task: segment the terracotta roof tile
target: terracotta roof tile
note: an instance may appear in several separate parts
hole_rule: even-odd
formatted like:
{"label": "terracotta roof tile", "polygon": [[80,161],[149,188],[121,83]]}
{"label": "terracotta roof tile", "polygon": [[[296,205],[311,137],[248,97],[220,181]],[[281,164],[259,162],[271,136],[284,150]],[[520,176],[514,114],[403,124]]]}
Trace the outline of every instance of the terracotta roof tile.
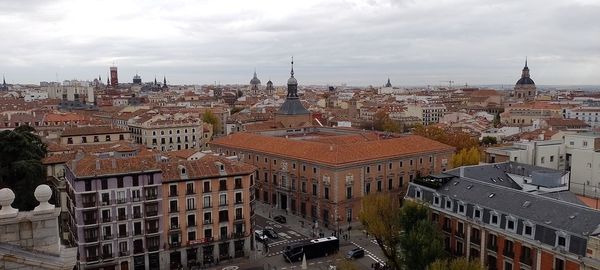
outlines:
{"label": "terracotta roof tile", "polygon": [[[278,137],[273,137],[252,133],[236,133],[225,137],[219,138],[211,142],[212,146],[254,151],[304,160],[323,163],[336,166],[345,165],[353,163],[357,163],[369,160],[377,160],[406,155],[416,154],[421,153],[454,151],[453,147],[416,135],[410,135],[396,138],[384,139],[342,144],[329,142],[328,143],[302,140],[295,140]],[[330,139],[335,141],[335,136]]]}
{"label": "terracotta roof tile", "polygon": [[66,127],[61,135],[62,137],[71,136],[91,135],[104,134],[108,134],[129,133],[121,129],[108,126],[82,126],[80,127]]}
{"label": "terracotta roof tile", "polygon": [[185,168],[185,173],[186,179],[194,179],[205,178],[222,177],[220,169],[217,164],[223,164],[225,173],[229,175],[252,174],[256,169],[256,167],[236,160],[231,160],[221,156],[207,155],[197,160],[187,161],[188,160],[162,163],[160,165],[162,172],[163,182],[182,180],[181,168]]}

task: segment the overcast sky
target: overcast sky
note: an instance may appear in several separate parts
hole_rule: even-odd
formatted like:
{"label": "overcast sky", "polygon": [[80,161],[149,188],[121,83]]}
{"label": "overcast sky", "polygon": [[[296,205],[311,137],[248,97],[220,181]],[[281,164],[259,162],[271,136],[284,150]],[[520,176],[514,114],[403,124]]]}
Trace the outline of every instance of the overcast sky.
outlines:
{"label": "overcast sky", "polygon": [[110,66],[113,62],[118,66],[120,82],[130,82],[137,70],[145,82],[165,75],[171,84],[248,83],[255,68],[264,85],[270,78],[276,85],[284,84],[289,76],[290,56],[294,55],[296,77],[300,84],[314,84],[383,85],[389,75],[393,85],[440,85],[444,81],[453,80],[457,84],[514,84],[518,78],[527,55],[532,77],[539,85],[561,84],[565,85],[600,84],[600,0],[395,0],[379,1],[308,0],[286,1],[281,0],[143,1],[111,0],[96,1],[62,0],[0,0],[0,73],[5,74],[8,83],[27,83],[71,79],[92,79],[100,75],[105,81]]}

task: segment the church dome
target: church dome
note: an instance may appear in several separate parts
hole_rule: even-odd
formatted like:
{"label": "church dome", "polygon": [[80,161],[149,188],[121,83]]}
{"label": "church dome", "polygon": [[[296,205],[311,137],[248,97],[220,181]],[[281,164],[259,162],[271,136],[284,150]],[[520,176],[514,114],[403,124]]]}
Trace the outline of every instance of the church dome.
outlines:
{"label": "church dome", "polygon": [[254,72],[254,75],[250,82],[251,85],[260,85],[261,83],[261,82],[258,78],[256,72]]}
{"label": "church dome", "polygon": [[267,83],[267,85],[272,85],[273,84],[271,80],[270,79]]}
{"label": "church dome", "polygon": [[250,84],[261,84],[261,81],[256,77],[255,77],[251,79]]}
{"label": "church dome", "polygon": [[529,77],[523,77],[521,78],[517,81],[516,85],[535,85],[535,82]]}

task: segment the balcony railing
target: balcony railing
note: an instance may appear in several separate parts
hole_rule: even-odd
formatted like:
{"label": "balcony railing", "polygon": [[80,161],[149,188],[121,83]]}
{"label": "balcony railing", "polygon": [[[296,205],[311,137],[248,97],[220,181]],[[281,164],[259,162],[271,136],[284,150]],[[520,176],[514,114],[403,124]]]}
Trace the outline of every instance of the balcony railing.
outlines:
{"label": "balcony railing", "polygon": [[118,215],[118,220],[120,221],[129,219],[128,218],[128,216],[126,215]]}
{"label": "balcony railing", "polygon": [[186,195],[191,195],[195,194],[194,190],[188,190],[190,189],[186,190]]}
{"label": "balcony railing", "polygon": [[204,220],[203,223],[205,225],[212,224],[213,223],[212,219],[208,220]]}
{"label": "balcony railing", "polygon": [[233,234],[233,237],[236,238],[244,238],[246,235],[246,233],[242,231],[243,232],[237,232]]}
{"label": "balcony railing", "polygon": [[133,214],[133,218],[137,219],[142,218],[142,216],[141,212],[134,212]]}
{"label": "balcony railing", "polygon": [[158,233],[158,229],[159,231],[158,227],[151,227],[146,230],[148,234]]}
{"label": "balcony railing", "polygon": [[477,237],[476,239],[476,237],[472,237],[470,240],[471,243],[476,245],[480,245],[481,241],[481,239]]}
{"label": "balcony railing", "polygon": [[154,200],[158,198],[157,194],[146,194],[145,197],[146,200]]}
{"label": "balcony railing", "polygon": [[443,231],[450,233],[452,232],[451,226],[449,225],[444,224],[443,227]]}
{"label": "balcony railing", "polygon": [[226,201],[220,201],[219,204],[219,206],[227,206],[228,204],[228,202]]}
{"label": "balcony railing", "polygon": [[179,224],[171,224],[170,226],[170,230],[176,230],[180,229]]}
{"label": "balcony railing", "polygon": [[87,236],[89,237],[84,237],[84,241],[89,243],[90,242],[97,242],[98,240],[98,236]]}
{"label": "balcony railing", "polygon": [[109,234],[105,235],[103,237],[104,240],[109,240],[113,238],[113,235]]}
{"label": "balcony railing", "polygon": [[238,189],[242,189],[242,187],[243,189],[242,184],[235,184],[235,187],[233,188]]}
{"label": "balcony railing", "polygon": [[127,202],[127,199],[125,198],[120,198],[115,201],[119,204],[123,204]]}
{"label": "balcony railing", "polygon": [[158,211],[147,211],[146,214],[147,217],[157,216],[158,215]]}
{"label": "balcony railing", "polygon": [[154,245],[152,246],[148,246],[148,251],[153,252],[153,251],[157,251],[159,250],[159,246],[158,245]]}
{"label": "balcony railing", "polygon": [[203,208],[212,208],[212,204],[210,203],[208,204],[204,204]]}
{"label": "balcony railing", "polygon": [[105,260],[109,259],[113,259],[114,258],[112,253],[103,253],[102,256],[103,259]]}
{"label": "balcony railing", "polygon": [[514,258],[514,254],[515,255],[513,250],[509,250],[505,249],[503,251],[503,255],[507,257]]}
{"label": "balcony railing", "polygon": [[132,200],[132,202],[137,202],[141,201],[141,198],[139,197],[133,197]]}
{"label": "balcony railing", "polygon": [[227,217],[223,217],[225,218],[219,218],[219,223],[228,222],[229,220],[229,218]]}
{"label": "balcony railing", "polygon": [[103,222],[111,222],[111,220],[112,220],[110,216],[103,216],[102,219]]}
{"label": "balcony railing", "polygon": [[209,193],[213,191],[210,189],[203,189],[203,193]]}
{"label": "balcony railing", "polygon": [[487,249],[495,252],[497,251],[497,245],[489,244],[487,245]]}
{"label": "balcony railing", "polygon": [[125,257],[129,256],[129,251],[120,251],[119,254],[121,257]]}
{"label": "balcony railing", "polygon": [[170,207],[169,211],[171,212],[169,213],[173,213],[178,212],[178,207]]}
{"label": "balcony railing", "polygon": [[142,247],[134,247],[134,254],[144,253],[144,248]]}
{"label": "balcony railing", "polygon": [[121,232],[117,235],[119,235],[119,237],[127,237],[128,235],[128,233],[126,232]]}
{"label": "balcony railing", "polygon": [[176,248],[181,246],[181,242],[171,242],[170,244],[169,242],[169,247],[172,248]]}
{"label": "balcony railing", "polygon": [[455,236],[456,236],[460,238],[464,238],[464,232],[462,231],[457,231],[459,230],[455,231]]}
{"label": "balcony railing", "polygon": [[244,219],[243,215],[236,215],[235,218],[236,221],[243,220]]}
{"label": "balcony railing", "polygon": [[243,204],[243,200],[236,200],[235,203],[236,205],[241,204]]}

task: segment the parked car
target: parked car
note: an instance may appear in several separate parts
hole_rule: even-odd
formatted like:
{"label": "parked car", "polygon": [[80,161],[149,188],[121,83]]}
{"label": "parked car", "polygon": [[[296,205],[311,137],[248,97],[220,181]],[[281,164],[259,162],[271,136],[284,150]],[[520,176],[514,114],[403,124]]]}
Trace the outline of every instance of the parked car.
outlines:
{"label": "parked car", "polygon": [[255,239],[259,241],[263,242],[268,240],[268,236],[266,236],[263,230],[255,230]]}
{"label": "parked car", "polygon": [[286,223],[286,217],[281,215],[277,215],[279,216],[276,216],[272,219],[275,219],[273,220],[279,223]]}
{"label": "parked car", "polygon": [[355,248],[349,251],[348,252],[346,256],[347,259],[351,259],[360,258],[365,256],[365,253],[363,249],[359,248]]}
{"label": "parked car", "polygon": [[264,235],[265,235],[270,238],[275,239],[279,238],[278,234],[270,227],[268,225],[263,231]]}

